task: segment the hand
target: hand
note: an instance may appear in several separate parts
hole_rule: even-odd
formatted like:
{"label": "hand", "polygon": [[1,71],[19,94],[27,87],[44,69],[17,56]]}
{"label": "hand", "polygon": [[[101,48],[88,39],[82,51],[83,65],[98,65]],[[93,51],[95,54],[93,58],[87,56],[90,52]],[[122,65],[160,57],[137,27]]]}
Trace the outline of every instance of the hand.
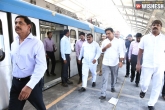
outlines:
{"label": "hand", "polygon": [[96,62],[95,58],[92,62],[94,65]]}
{"label": "hand", "polygon": [[19,95],[18,100],[20,100],[20,101],[28,99],[29,95],[30,96],[32,89],[30,87],[26,86],[24,86],[24,87],[21,91]]}
{"label": "hand", "polygon": [[123,64],[122,62],[119,62],[118,66],[121,68]]}
{"label": "hand", "polygon": [[68,63],[67,62],[67,60],[64,60],[64,64]]}
{"label": "hand", "polygon": [[106,44],[106,48],[107,48],[111,47],[111,43],[110,42],[107,46]]}
{"label": "hand", "polygon": [[142,65],[138,64],[136,66],[136,71],[140,72],[141,66]]}
{"label": "hand", "polygon": [[81,64],[81,60],[78,60],[78,64]]}
{"label": "hand", "polygon": [[49,58],[47,54],[46,57],[47,58]]}
{"label": "hand", "polygon": [[129,59],[129,62],[131,62],[131,59]]}

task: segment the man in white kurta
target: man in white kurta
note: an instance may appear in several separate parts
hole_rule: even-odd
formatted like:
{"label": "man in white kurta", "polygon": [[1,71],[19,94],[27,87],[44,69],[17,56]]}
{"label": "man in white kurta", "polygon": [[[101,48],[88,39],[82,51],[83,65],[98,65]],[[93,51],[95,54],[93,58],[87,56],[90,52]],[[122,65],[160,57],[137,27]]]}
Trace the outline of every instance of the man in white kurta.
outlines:
{"label": "man in white kurta", "polygon": [[149,110],[155,110],[154,107],[154,106],[157,101],[162,87],[162,83],[164,71],[164,65],[165,41],[165,36],[159,32],[161,31],[162,25],[161,21],[157,20],[154,20],[151,26],[152,31],[151,33],[144,36],[142,38],[140,42],[139,47],[138,59],[136,67],[136,68],[139,72],[141,67],[140,65],[140,61],[143,53],[143,59],[141,77],[141,88],[140,97],[143,98],[144,98],[146,92],[147,92],[151,79],[152,81],[152,88],[148,105]]}
{"label": "man in white kurta", "polygon": [[81,49],[79,57],[79,64],[80,62],[82,57],[83,57],[82,64],[83,62],[82,69],[82,88],[79,89],[80,92],[83,92],[87,89],[85,89],[87,86],[87,81],[89,69],[91,71],[92,75],[92,87],[95,87],[96,83],[95,84],[96,80],[96,76],[97,76],[96,70],[97,66],[98,62],[97,64],[97,59],[98,59],[101,53],[101,51],[98,43],[94,41],[93,40],[93,35],[91,34],[87,34],[87,42],[84,42]]}

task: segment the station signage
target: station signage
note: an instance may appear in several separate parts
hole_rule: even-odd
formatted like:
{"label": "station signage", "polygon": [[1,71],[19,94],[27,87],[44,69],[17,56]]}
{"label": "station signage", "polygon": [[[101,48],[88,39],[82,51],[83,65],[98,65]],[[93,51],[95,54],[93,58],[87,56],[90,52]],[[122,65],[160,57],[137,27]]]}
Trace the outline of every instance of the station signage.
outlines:
{"label": "station signage", "polygon": [[148,10],[155,9],[164,9],[165,4],[164,6],[165,1],[164,3],[164,1],[136,1],[135,4],[135,8],[138,9],[144,9]]}

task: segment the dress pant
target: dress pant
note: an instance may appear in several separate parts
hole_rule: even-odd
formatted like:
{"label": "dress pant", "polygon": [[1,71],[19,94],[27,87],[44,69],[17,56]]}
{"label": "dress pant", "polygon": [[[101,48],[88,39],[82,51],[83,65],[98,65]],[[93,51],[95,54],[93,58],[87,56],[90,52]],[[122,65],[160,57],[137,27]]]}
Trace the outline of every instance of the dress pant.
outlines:
{"label": "dress pant", "polygon": [[129,77],[130,71],[130,64],[128,56],[128,51],[126,54],[126,75],[128,75]]}
{"label": "dress pant", "polygon": [[97,74],[96,71],[97,64],[89,64],[83,63],[82,68],[82,87],[86,88],[87,86],[87,82],[89,71],[90,70],[92,74],[92,82],[96,82],[96,78]]}
{"label": "dress pant", "polygon": [[165,71],[164,73],[164,84],[162,90],[162,95],[165,96]]}
{"label": "dress pant", "polygon": [[163,77],[164,67],[153,67],[155,68],[142,67],[141,76],[140,80],[141,78],[140,86],[141,84],[141,89],[143,92],[147,92],[148,88],[149,85],[151,80],[152,80],[152,88],[149,101],[148,104],[148,106],[154,106],[157,101],[159,97],[160,92],[162,88],[163,83],[162,79],[163,81]]}
{"label": "dress pant", "polygon": [[70,66],[70,54],[65,54],[65,55],[67,62],[65,65],[64,60],[63,60],[62,64],[62,68],[61,75],[62,83],[67,83],[68,79],[68,70]]}
{"label": "dress pant", "polygon": [[77,59],[77,64],[79,76],[79,80],[83,81],[82,80],[82,61],[83,57],[81,60],[81,63],[79,64]]}
{"label": "dress pant", "polygon": [[46,72],[49,73],[49,59],[51,59],[51,63],[52,65],[51,69],[51,73],[54,73],[56,63],[55,58],[54,52],[52,52],[46,51],[47,55],[49,58],[46,58],[47,62],[47,68]]}
{"label": "dress pant", "polygon": [[[23,80],[19,80],[15,78],[13,78],[12,82],[12,86],[10,92],[10,97],[8,110],[23,110],[24,105],[26,101],[26,100],[21,101],[19,100],[18,99],[20,93],[24,86],[29,82],[30,78]],[[43,100],[42,90],[43,84],[43,79],[41,79],[36,85],[33,89],[28,99],[27,100],[38,110],[46,110]]]}
{"label": "dress pant", "polygon": [[[136,69],[137,59],[137,55],[133,55],[132,53],[131,58],[131,79],[134,80]],[[136,74],[136,78],[135,83],[137,83],[138,84],[140,80],[140,76],[141,72],[137,72]]]}
{"label": "dress pant", "polygon": [[107,84],[108,84],[109,74],[111,74],[111,88],[115,88],[116,78],[117,74],[116,76],[117,73],[118,65],[114,66],[110,66],[102,65],[102,70],[103,74],[102,81],[101,96],[106,96]]}

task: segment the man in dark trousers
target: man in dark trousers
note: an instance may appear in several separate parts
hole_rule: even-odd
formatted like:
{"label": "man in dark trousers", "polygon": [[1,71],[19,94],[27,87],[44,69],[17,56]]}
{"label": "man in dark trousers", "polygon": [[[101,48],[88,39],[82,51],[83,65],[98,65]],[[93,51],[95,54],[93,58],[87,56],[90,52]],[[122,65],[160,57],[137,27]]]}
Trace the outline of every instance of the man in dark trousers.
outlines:
{"label": "man in dark trousers", "polygon": [[23,110],[24,105],[27,99],[37,110],[46,110],[43,100],[42,90],[43,84],[43,80],[42,78],[47,68],[45,54],[44,46],[42,42],[31,34],[31,21],[25,16],[17,16],[15,19],[15,30],[18,35],[14,41],[11,46],[11,57],[13,70],[12,71],[13,78],[12,82],[12,86],[10,92],[10,98],[8,110]]}
{"label": "man in dark trousers", "polygon": [[70,34],[68,29],[65,29],[64,31],[64,35],[61,40],[60,43],[61,54],[63,62],[61,75],[62,83],[63,88],[64,87],[68,87],[68,84],[73,84],[73,82],[69,81],[68,76],[68,70],[70,63],[71,57],[70,59],[71,49],[71,45],[69,36]]}
{"label": "man in dark trousers", "polygon": [[127,37],[127,39],[125,43],[126,49],[127,49],[126,56],[126,73],[125,77],[128,77],[130,73],[130,63],[128,57],[129,48],[132,40],[132,35],[130,33]]}
{"label": "man in dark trousers", "polygon": [[52,32],[48,31],[47,34],[48,37],[44,39],[44,47],[46,52],[47,66],[47,70],[46,70],[48,77],[50,75],[49,72],[49,61],[51,58],[51,65],[52,63],[51,72],[52,75],[56,75],[54,72],[55,68],[55,64],[56,64],[54,52],[57,50],[56,46],[52,38]]}
{"label": "man in dark trousers", "polygon": [[80,51],[84,42],[86,41],[85,38],[85,33],[84,32],[80,32],[79,35],[80,39],[77,41],[75,46],[76,50],[77,64],[78,68],[79,78],[78,84],[80,84],[82,81],[82,59],[83,59],[82,57],[81,62],[79,65],[78,60],[80,53]]}
{"label": "man in dark trousers", "polygon": [[[137,33],[136,36],[136,41],[132,41],[130,45],[128,56],[129,58],[129,62],[131,62],[131,82],[133,82],[135,75],[137,60],[137,58],[139,49],[138,45],[139,47],[140,38],[141,40],[142,34],[141,33]],[[136,79],[135,84],[136,82],[136,86],[137,88],[140,80],[140,73],[138,70],[136,74]]]}
{"label": "man in dark trousers", "polygon": [[164,85],[162,91],[162,96],[165,101],[165,71],[164,73]]}

